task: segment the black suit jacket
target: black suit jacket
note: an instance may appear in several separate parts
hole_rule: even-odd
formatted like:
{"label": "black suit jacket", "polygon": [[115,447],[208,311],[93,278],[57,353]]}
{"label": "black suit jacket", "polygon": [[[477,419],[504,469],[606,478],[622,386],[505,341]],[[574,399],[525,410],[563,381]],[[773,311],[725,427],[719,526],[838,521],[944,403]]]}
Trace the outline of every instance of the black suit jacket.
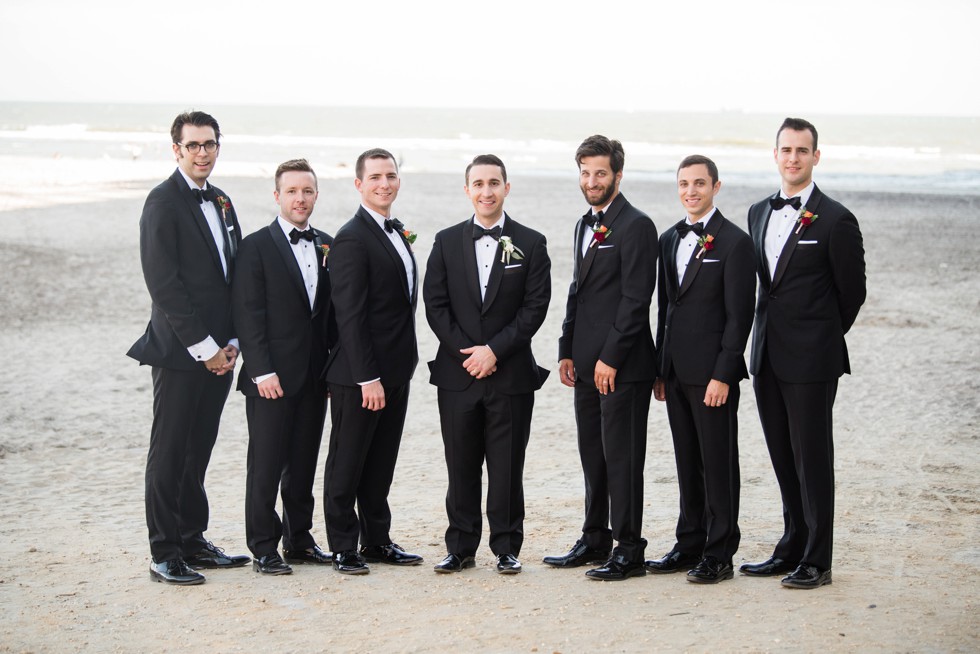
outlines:
{"label": "black suit jacket", "polygon": [[362,207],[336,234],[330,255],[331,299],[338,332],[338,342],[330,353],[325,373],[327,382],[350,386],[380,378],[384,388],[398,387],[410,381],[418,361],[415,324],[418,284],[417,265],[412,254],[413,291],[410,295],[403,261],[383,230]]}
{"label": "black suit jacket", "polygon": [[492,265],[485,297],[481,298],[471,219],[439,232],[428,260],[423,289],[427,320],[440,342],[435,360],[429,363],[431,383],[445,390],[460,391],[469,387],[475,380],[461,365],[468,356],[459,351],[475,345],[489,345],[497,359],[497,371],[483,381],[502,392],[514,394],[531,392],[541,387],[549,372],[536,365],[531,348],[531,340],[545,319],[551,296],[550,261],[543,235],[518,223],[507,215],[502,231],[524,255],[523,259],[512,258],[509,265],[501,261],[502,253],[499,244]]}
{"label": "black suit jacket", "polygon": [[[210,335],[223,348],[234,335],[231,305],[231,287],[222,268],[218,248],[202,209],[178,169],[173,175],[152,190],[146,200],[140,222],[140,250],[143,273],[152,303],[150,320],[143,336],[126,353],[143,364],[181,370],[193,370],[200,366],[187,351],[187,347],[202,342]],[[231,234],[236,244],[241,242],[240,226],[233,207],[229,211],[234,228]],[[227,198],[223,191],[215,187],[216,194]]]}
{"label": "black suit jacket", "polygon": [[319,380],[327,359],[329,348],[330,279],[328,269],[323,266],[323,253],[320,245],[332,246],[333,238],[325,232],[314,230],[317,238],[313,243],[317,253],[319,277],[314,305],[311,309],[303,278],[289,242],[278,222],[274,220],[272,224],[253,233],[243,240],[236,263],[236,274],[233,286],[233,316],[242,351],[243,371],[239,378],[238,389],[247,396],[259,396],[258,389],[252,378],[275,372],[286,396],[296,395],[311,377]]}
{"label": "black suit jacket", "polygon": [[833,380],[850,370],[844,336],[853,324],[866,297],[866,283],[863,241],[857,221],[853,214],[838,202],[826,196],[815,185],[805,208],[818,216],[810,225],[792,233],[781,254],[775,276],[771,278],[764,251],[765,235],[771,213],[769,197],[753,205],[748,212],[749,232],[753,240],[758,260],[759,288],[750,369],[753,375],[758,373],[764,353],[768,353],[773,370],[779,379],[793,383],[813,383]]}
{"label": "black suit jacket", "polygon": [[756,267],[752,241],[747,234],[717,211],[710,219],[705,233],[714,237],[713,248],[697,256],[701,248],[696,246],[680,287],[677,276],[676,255],[680,240],[675,226],[671,226],[660,238],[658,297],[658,321],[656,343],[660,359],[660,372],[665,379],[672,369],[681,383],[692,385],[707,385],[712,378],[733,386],[748,376],[743,354],[752,325]]}
{"label": "black suit jacket", "polygon": [[602,223],[609,231],[605,242],[593,244],[582,257],[581,246],[584,230],[589,228],[580,220],[575,231],[573,258],[573,279],[569,289],[565,317],[559,342],[559,359],[572,358],[578,379],[594,385],[594,369],[598,359],[617,370],[616,382],[652,381],[658,376],[654,341],[650,325],[650,303],[656,283],[658,248],[657,231],[649,217],[631,205],[620,192],[611,204]]}

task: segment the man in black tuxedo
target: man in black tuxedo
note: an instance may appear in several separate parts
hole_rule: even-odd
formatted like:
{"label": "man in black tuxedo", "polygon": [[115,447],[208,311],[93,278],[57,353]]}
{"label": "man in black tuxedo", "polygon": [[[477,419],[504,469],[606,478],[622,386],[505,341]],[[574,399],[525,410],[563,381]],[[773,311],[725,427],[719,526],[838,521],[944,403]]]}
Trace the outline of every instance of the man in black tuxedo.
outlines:
{"label": "man in black tuxedo", "polygon": [[[272,224],[248,236],[242,243],[233,290],[233,313],[244,362],[237,389],[245,395],[249,435],[246,489],[246,533],[256,572],[273,575],[292,573],[288,563],[330,564],[330,556],[317,546],[311,533],[314,507],[313,486],[327,405],[326,386],[321,377],[329,349],[329,274],[326,265],[332,237],[308,224],[318,195],[317,177],[306,159],[283,162],[276,171],[274,196],[281,211]],[[276,500],[281,488],[283,519],[276,514]],[[283,542],[284,561],[277,551],[280,538]]]}
{"label": "man in black tuxedo", "polygon": [[151,580],[184,585],[203,584],[205,577],[192,568],[221,568],[245,565],[250,557],[228,555],[203,537],[210,514],[203,481],[217,435],[221,413],[230,389],[238,351],[232,322],[231,287],[235,256],[241,237],[237,218],[228,196],[207,182],[220,151],[218,122],[211,116],[197,111],[178,115],[170,129],[178,170],[149,193],[140,221],[140,251],[143,274],[152,303],[150,320],[144,335],[130,348],[127,355],[152,368],[154,400],[153,415],[145,479],[145,502],[152,562],[150,568]]}
{"label": "man in black tuxedo", "polygon": [[850,371],[845,338],[867,296],[863,243],[857,220],[848,209],[822,193],[812,180],[812,172],[820,157],[815,126],[801,118],[787,118],[779,129],[774,155],[782,180],[782,190],[749,208],[748,223],[758,260],[759,288],[750,365],[761,422],[782,498],[785,531],[769,560],[741,565],[740,571],[748,575],[763,576],[786,574],[781,583],[790,588],[815,588],[831,583],[834,498],[832,411],[840,375]]}
{"label": "man in black tuxedo", "polygon": [[418,273],[411,247],[416,235],[391,216],[391,207],[401,186],[396,161],[387,150],[375,149],[362,153],[357,160],[355,186],[363,199],[357,214],[338,231],[330,255],[332,302],[339,340],[330,353],[325,373],[330,392],[332,426],[325,472],[325,499],[327,530],[335,570],[345,574],[368,574],[367,561],[398,565],[418,565],[423,557],[406,552],[389,538],[391,516],[387,498],[391,484],[406,415],[410,381],[418,361],[414,314],[417,302]]}
{"label": "man in black tuxedo", "polygon": [[440,344],[435,360],[429,363],[431,384],[436,384],[449,481],[446,502],[449,525],[446,534],[448,555],[434,570],[444,574],[475,566],[474,556],[481,540],[482,467],[485,459],[488,473],[487,517],[490,529],[490,546],[497,558],[497,571],[503,574],[519,574],[524,516],[523,470],[535,392],[549,374],[535,363],[530,341],[544,321],[550,300],[550,265],[545,236],[520,224],[504,213],[504,201],[510,189],[504,164],[496,155],[480,155],[466,168],[464,189],[474,206],[474,216],[437,234],[428,262],[423,288],[427,319]]}
{"label": "man in black tuxedo", "polygon": [[677,172],[678,193],[687,216],[661,236],[658,281],[659,312],[656,341],[660,362],[660,378],[654,383],[654,395],[658,401],[665,401],[674,445],[679,487],[680,509],[674,547],[661,559],[646,562],[647,569],[657,574],[688,570],[688,581],[713,584],[733,577],[732,558],[739,545],[738,511],[740,486],[737,438],[739,383],[748,376],[743,354],[752,323],[755,282],[755,259],[750,237],[721,214],[712,204],[721,187],[716,164],[705,156],[693,155],[682,160]]}
{"label": "man in black tuxedo", "polygon": [[[643,559],[646,542],[641,536],[643,505],[643,481],[649,404],[657,365],[649,312],[656,279],[658,249],[656,228],[647,215],[632,206],[619,191],[624,161],[623,145],[597,134],[584,140],[576,153],[581,189],[591,208],[577,223],[574,240],[573,273],[559,345],[559,374],[562,383],[573,388],[579,450],[584,472],[586,491],[583,535],[566,555],[545,557],[544,563],[558,567],[574,567],[598,561],[605,564],[586,573],[588,577],[604,580],[620,580],[645,574]],[[613,539],[619,544],[612,550]]]}

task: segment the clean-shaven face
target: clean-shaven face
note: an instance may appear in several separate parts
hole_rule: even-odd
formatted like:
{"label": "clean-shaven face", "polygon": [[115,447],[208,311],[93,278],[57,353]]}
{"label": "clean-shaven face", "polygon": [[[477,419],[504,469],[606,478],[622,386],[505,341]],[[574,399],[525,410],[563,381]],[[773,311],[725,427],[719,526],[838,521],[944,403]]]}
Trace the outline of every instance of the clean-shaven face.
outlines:
{"label": "clean-shaven face", "polygon": [[597,209],[604,207],[615,197],[622,175],[622,171],[614,174],[611,169],[610,158],[607,154],[602,156],[583,157],[579,165],[580,175],[580,187],[588,203]]}
{"label": "clean-shaven face", "polygon": [[316,179],[312,173],[305,171],[286,171],[280,176],[279,189],[274,192],[275,199],[280,208],[280,216],[288,222],[301,230],[305,230],[307,226],[318,196]]}
{"label": "clean-shaven face", "polygon": [[372,158],[364,161],[363,179],[355,179],[355,186],[361,195],[364,206],[386,217],[390,217],[390,208],[397,196],[400,185],[400,180],[395,162],[388,158]]}
{"label": "clean-shaven face", "polygon": [[475,214],[480,222],[488,227],[498,221],[504,211],[504,200],[509,193],[510,183],[504,182],[502,171],[498,165],[475,165],[469,170],[468,183],[464,188],[474,207]]}
{"label": "clean-shaven face", "polygon": [[721,184],[720,180],[713,184],[707,166],[703,164],[696,164],[678,170],[677,183],[679,197],[688,214],[690,222],[695,223],[713,208],[713,199],[720,189]]}
{"label": "clean-shaven face", "polygon": [[779,134],[774,154],[779,173],[783,181],[783,189],[786,194],[792,196],[807,187],[812,180],[813,168],[819,161],[821,151],[813,149],[813,140],[812,133],[808,130],[796,130],[785,128]]}
{"label": "clean-shaven face", "polygon": [[[205,152],[204,143],[217,141],[213,127],[184,124],[182,128],[180,144],[173,144],[173,150],[179,166],[185,174],[202,187],[211,173],[220,152],[220,146],[212,153]],[[187,150],[186,146],[195,143],[201,146],[196,153],[192,154]]]}

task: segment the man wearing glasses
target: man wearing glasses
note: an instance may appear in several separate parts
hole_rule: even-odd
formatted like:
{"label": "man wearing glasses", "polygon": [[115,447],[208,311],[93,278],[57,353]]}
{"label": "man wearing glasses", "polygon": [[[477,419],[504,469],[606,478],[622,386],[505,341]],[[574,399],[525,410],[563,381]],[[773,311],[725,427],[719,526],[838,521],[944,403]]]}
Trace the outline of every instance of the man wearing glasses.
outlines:
{"label": "man wearing glasses", "polygon": [[210,512],[203,484],[223,407],[231,386],[239,346],[232,327],[231,286],[236,251],[241,240],[240,227],[228,196],[206,182],[219,155],[220,129],[211,115],[197,111],[178,115],[171,129],[177,171],[148,194],[140,221],[140,254],[143,273],[152,304],[150,321],[144,334],[130,349],[127,355],[152,368],[153,416],[145,478],[145,506],[152,561],[149,572],[152,580],[179,585],[201,584],[206,579],[194,569],[236,567],[249,563],[250,557],[228,555],[204,538]]}

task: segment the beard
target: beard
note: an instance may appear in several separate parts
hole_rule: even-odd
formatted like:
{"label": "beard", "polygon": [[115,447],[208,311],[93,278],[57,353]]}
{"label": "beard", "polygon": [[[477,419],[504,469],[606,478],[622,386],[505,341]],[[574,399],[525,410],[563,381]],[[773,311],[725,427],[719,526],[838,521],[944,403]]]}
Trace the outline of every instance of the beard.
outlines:
{"label": "beard", "polygon": [[595,199],[590,199],[586,186],[580,186],[581,190],[586,200],[591,206],[599,208],[604,207],[616,193],[616,184],[613,183],[603,189],[605,190]]}

